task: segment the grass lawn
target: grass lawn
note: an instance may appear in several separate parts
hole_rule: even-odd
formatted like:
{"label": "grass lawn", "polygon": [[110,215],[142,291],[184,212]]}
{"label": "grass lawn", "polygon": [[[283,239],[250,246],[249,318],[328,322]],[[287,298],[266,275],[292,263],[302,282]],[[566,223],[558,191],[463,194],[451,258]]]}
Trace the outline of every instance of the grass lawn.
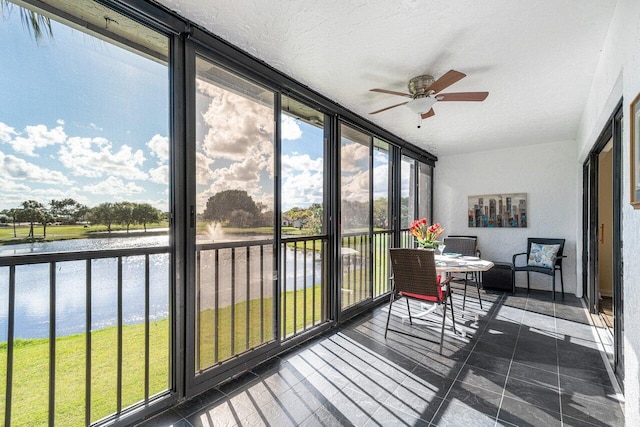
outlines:
{"label": "grass lawn", "polygon": [[294,248],[300,251],[304,251],[305,246],[308,252],[312,251],[323,252],[324,241],[321,239],[317,239],[315,240],[289,242],[285,244],[290,248]]}
{"label": "grass lawn", "polygon": [[[12,411],[11,417],[13,426],[33,426],[46,425],[48,421],[49,371],[49,340],[45,339],[15,340],[14,349]],[[84,426],[86,347],[85,333],[56,338],[56,384],[55,425]],[[91,381],[91,422],[96,421],[116,411],[117,369],[117,327],[110,327],[92,332],[91,359],[92,368]],[[218,361],[223,361],[261,344],[261,326],[265,342],[273,340],[273,299],[264,299],[264,322],[260,321],[260,300],[251,300],[250,305],[249,346],[246,346],[246,301],[235,305],[235,348],[231,349],[231,307],[220,308],[218,313],[219,327]],[[123,326],[123,364],[122,407],[124,408],[144,399],[144,324]],[[169,387],[169,324],[167,318],[150,324],[150,396],[165,390]],[[323,320],[321,304],[321,285],[301,290],[294,295],[293,291],[286,292],[286,334],[311,326],[313,309],[312,293],[315,293],[315,324]],[[201,314],[201,325],[209,325],[200,329],[200,364],[203,369],[214,365],[214,355],[215,311],[205,309]],[[6,382],[7,345],[4,341],[0,346],[0,420],[4,420]],[[295,319],[293,313],[293,298],[296,298],[297,309]],[[304,315],[306,293],[306,318]]]}
{"label": "grass lawn", "polygon": [[[45,339],[15,340],[14,352],[11,425],[25,426],[46,425],[48,417],[48,404],[49,340]],[[86,348],[85,333],[56,338],[56,390],[55,415],[56,425],[84,425]],[[111,414],[116,411],[117,345],[117,328],[111,327],[92,332],[91,417],[92,422]],[[126,407],[144,398],[144,324],[123,326],[123,371],[122,406]],[[151,395],[168,388],[168,320],[164,319],[150,324],[150,369],[149,382]],[[0,383],[0,419],[4,419],[7,349],[5,342],[0,344],[0,373],[2,377]]]}
{"label": "grass lawn", "polygon": [[[231,330],[232,307],[220,308],[217,313],[212,309],[200,311],[200,326],[198,331],[200,368],[206,369],[245,351],[275,339],[275,335],[289,336],[324,321],[322,287],[318,285],[281,294],[284,323],[283,331],[274,331],[273,299],[255,300],[235,304],[233,313],[234,331]],[[12,413],[12,425],[46,425],[48,417],[49,340],[45,339],[15,340],[14,349]],[[86,338],[84,333],[57,338],[56,343],[55,381],[56,385],[55,418],[57,425],[84,425],[86,350]],[[111,327],[91,332],[91,422],[95,421],[116,412],[117,346],[117,328]],[[144,398],[144,324],[123,326],[123,362],[122,407],[126,408]],[[388,274],[386,238],[374,247],[374,270],[362,270],[356,266],[343,276],[343,307],[351,305],[362,299],[385,292]],[[150,324],[150,396],[169,388],[169,321],[165,319]],[[6,383],[7,343],[0,343],[0,420],[4,419]],[[100,227],[86,229],[78,226],[50,226],[47,233],[57,237],[65,235],[80,238]],[[0,244],[9,232],[12,239],[13,228],[0,228]],[[322,240],[307,243],[307,250],[319,250]],[[218,336],[217,356],[215,345],[216,332]],[[294,245],[300,250],[304,242]],[[250,323],[247,328],[247,310]],[[375,289],[371,289],[371,278]],[[231,341],[234,332],[233,348]]]}
{"label": "grass lawn", "polygon": [[[97,237],[96,233],[105,233],[104,235],[100,234],[99,237],[110,237],[107,233],[107,227],[103,225],[93,225],[85,228],[83,225],[48,225],[46,239],[43,234],[43,227],[40,225],[34,225],[34,238],[28,238],[29,226],[17,226],[15,236],[13,226],[9,224],[0,228],[0,245],[14,244],[47,241],[53,241],[75,239],[83,239],[91,237]],[[166,228],[170,226],[167,222],[159,222],[161,223],[147,224],[147,230],[151,232],[158,228]],[[118,225],[112,225],[112,231],[121,231],[126,230],[126,226]],[[144,230],[143,225],[136,224],[130,226],[130,230]],[[126,233],[118,233],[117,237],[126,237]],[[138,236],[141,234],[137,232],[132,234]]]}

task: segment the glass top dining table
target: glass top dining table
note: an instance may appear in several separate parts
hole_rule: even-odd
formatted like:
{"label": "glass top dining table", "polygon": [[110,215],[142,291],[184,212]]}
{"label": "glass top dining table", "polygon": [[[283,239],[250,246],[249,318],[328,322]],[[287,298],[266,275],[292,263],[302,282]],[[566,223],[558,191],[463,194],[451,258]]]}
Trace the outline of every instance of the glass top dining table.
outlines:
{"label": "glass top dining table", "polygon": [[459,256],[435,255],[436,267],[436,271],[439,273],[450,273],[455,272],[459,273],[470,272],[482,272],[487,271],[494,266],[493,262],[481,259],[477,257]]}

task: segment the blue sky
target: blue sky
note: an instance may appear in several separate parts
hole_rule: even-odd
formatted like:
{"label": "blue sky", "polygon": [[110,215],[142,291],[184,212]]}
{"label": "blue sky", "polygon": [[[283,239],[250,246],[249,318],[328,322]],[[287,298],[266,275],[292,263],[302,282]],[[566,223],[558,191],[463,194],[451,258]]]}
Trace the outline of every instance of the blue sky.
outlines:
{"label": "blue sky", "polygon": [[[2,60],[0,78],[0,210],[18,207],[23,200],[34,199],[47,204],[50,200],[71,197],[91,207],[103,202],[129,201],[150,203],[163,211],[168,209],[169,145],[169,84],[167,64],[149,59],[53,21],[54,39],[36,43],[21,22],[17,6],[0,21],[0,56]],[[229,189],[244,189],[257,201],[272,209],[274,184],[273,157],[273,110],[268,91],[258,88],[268,98],[259,102],[200,80],[196,86],[198,98],[196,155],[197,207],[202,212],[208,198],[217,192]],[[305,207],[322,201],[324,176],[323,167],[323,129],[284,115],[282,121],[282,207],[284,211],[296,206]],[[366,201],[368,194],[363,194],[370,171],[355,166],[369,157],[367,150],[357,150],[346,156],[354,165],[343,161],[342,188],[346,199]],[[386,180],[387,164],[376,161],[374,180]]]}
{"label": "blue sky", "polygon": [[168,209],[168,71],[166,65],[140,56],[52,21],[54,39],[36,44],[20,21],[18,8],[14,7],[0,22],[0,54],[3,59],[0,81],[0,185],[3,189],[0,209],[16,207],[24,200],[31,199],[47,202],[52,199],[71,197],[89,206],[108,201],[127,200],[150,203],[163,210]]}

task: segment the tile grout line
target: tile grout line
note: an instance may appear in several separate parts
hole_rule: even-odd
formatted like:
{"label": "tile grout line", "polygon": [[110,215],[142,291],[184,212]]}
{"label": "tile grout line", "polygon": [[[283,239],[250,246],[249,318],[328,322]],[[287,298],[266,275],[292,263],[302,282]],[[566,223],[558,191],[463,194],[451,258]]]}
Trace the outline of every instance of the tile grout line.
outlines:
{"label": "tile grout line", "polygon": [[[560,367],[559,354],[558,337],[559,335],[557,325],[557,320],[556,303],[557,302],[553,301],[553,305],[555,337],[556,355],[557,380],[558,382],[558,395],[559,403],[560,419],[561,427],[564,426],[563,412],[562,401],[562,396],[560,376]],[[555,297],[555,288],[553,291]],[[562,294],[563,299],[565,294]]]}
{"label": "tile grout line", "polygon": [[[496,310],[490,319],[486,323],[482,331],[475,340],[474,344],[470,351],[468,356],[465,359],[448,389],[446,394],[443,397],[437,409],[429,422],[430,426],[431,424],[435,425],[433,421],[439,412],[451,390],[455,384],[461,372],[464,368],[468,360],[471,356],[475,348],[479,341],[480,336],[484,333],[488,326],[490,321],[494,319],[497,316],[498,310]],[[503,293],[499,300],[494,302],[493,304],[498,304],[501,306],[506,296],[506,293]]]}
{"label": "tile grout line", "polygon": [[612,386],[616,394],[616,397],[624,415],[625,409],[624,411],[625,397],[621,389],[609,360],[605,346],[596,324],[594,323],[593,316],[585,302],[584,298],[580,298],[581,302],[591,329],[592,336],[599,352]]}
{"label": "tile grout line", "polygon": [[527,297],[520,322],[516,339],[516,343],[514,347],[505,380],[502,393],[498,407],[498,412],[497,412],[494,426],[498,426],[498,422],[500,414],[501,409],[506,391],[506,386],[509,379],[509,376],[517,348],[521,329],[522,329],[522,321],[526,312],[529,296],[527,293]]}

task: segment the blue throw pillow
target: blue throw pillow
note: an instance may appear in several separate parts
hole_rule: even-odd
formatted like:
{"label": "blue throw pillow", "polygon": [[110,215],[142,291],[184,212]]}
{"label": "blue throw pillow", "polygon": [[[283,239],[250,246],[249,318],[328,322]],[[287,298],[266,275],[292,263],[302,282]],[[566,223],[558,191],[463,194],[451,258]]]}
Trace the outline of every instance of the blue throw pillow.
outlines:
{"label": "blue throw pillow", "polygon": [[559,244],[547,245],[536,243],[532,243],[531,245],[528,263],[529,266],[533,266],[547,268],[554,268],[557,256],[560,246]]}

